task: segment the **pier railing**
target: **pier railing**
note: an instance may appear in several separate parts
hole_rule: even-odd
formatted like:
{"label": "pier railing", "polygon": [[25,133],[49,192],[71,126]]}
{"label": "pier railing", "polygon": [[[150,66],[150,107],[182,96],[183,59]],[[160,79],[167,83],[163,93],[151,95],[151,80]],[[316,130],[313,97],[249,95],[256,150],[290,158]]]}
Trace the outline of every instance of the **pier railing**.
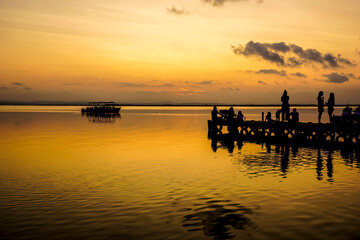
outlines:
{"label": "pier railing", "polygon": [[256,139],[269,139],[283,141],[308,142],[314,141],[319,142],[328,142],[360,145],[360,129],[358,124],[349,123],[343,124],[337,124],[329,123],[325,124],[311,123],[304,123],[298,122],[298,123],[275,121],[268,122],[262,121],[248,121],[238,122],[235,118],[225,120],[220,118],[216,121],[208,120],[208,125],[209,137],[217,137],[224,134],[245,139],[247,138]]}

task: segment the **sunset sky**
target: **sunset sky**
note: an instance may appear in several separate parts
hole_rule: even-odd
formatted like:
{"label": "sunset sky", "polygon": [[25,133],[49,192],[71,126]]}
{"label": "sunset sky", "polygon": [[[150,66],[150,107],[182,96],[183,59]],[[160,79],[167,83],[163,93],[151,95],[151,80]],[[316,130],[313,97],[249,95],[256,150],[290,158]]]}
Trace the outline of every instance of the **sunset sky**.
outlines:
{"label": "sunset sky", "polygon": [[277,104],[284,89],[288,91],[291,103],[306,104],[316,104],[317,92],[323,89],[326,101],[330,92],[335,92],[336,103],[360,103],[360,0],[170,0],[0,0],[0,100],[21,101],[115,101],[121,103],[216,103],[239,104]]}

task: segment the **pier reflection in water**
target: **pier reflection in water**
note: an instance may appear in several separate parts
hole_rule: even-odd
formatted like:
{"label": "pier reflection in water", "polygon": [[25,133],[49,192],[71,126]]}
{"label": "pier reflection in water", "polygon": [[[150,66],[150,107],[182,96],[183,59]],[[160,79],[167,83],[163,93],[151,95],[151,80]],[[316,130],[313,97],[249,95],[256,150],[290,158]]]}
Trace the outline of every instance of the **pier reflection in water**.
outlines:
{"label": "pier reflection in water", "polygon": [[[326,171],[327,181],[332,182],[334,181],[333,176],[334,172],[333,157],[334,150],[332,148],[310,147],[300,147],[301,151],[299,153],[299,145],[295,144],[277,143],[264,142],[258,143],[253,143],[234,139],[230,137],[223,136],[221,139],[214,137],[210,138],[212,151],[217,152],[219,148],[229,151],[227,152],[233,154],[236,149],[237,153],[233,156],[239,160],[234,163],[247,166],[247,174],[251,176],[258,176],[267,173],[272,173],[276,172],[285,179],[291,167],[296,168],[300,166],[309,166],[315,162],[315,170],[317,180],[323,180],[324,176],[324,171]],[[344,164],[350,166],[360,168],[360,149],[346,148],[344,147],[340,149],[340,154],[343,158]],[[261,154],[257,153],[242,153],[241,149],[245,144],[255,144],[261,146],[261,149],[266,149],[266,151]],[[312,157],[316,154],[316,158]],[[326,162],[324,167],[324,161]]]}
{"label": "pier reflection in water", "polygon": [[121,116],[119,113],[96,113],[86,112],[82,112],[82,116],[86,116],[89,122],[96,123],[115,123],[116,119],[119,118],[120,120]]}

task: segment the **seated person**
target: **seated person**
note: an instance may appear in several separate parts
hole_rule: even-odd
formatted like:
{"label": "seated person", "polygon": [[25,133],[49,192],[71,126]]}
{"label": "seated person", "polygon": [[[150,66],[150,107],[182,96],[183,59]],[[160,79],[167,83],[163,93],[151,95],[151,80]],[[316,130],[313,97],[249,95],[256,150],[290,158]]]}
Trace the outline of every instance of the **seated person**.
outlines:
{"label": "seated person", "polygon": [[280,121],[281,113],[282,112],[280,108],[279,110],[276,111],[276,121]]}
{"label": "seated person", "polygon": [[354,120],[355,122],[356,120],[356,122],[359,127],[360,123],[360,106],[358,107],[354,110],[354,111],[352,115]]}
{"label": "seated person", "polygon": [[244,114],[243,116],[242,111],[238,111],[237,118],[236,116],[238,123],[243,123],[244,121]]}
{"label": "seated person", "polygon": [[265,122],[272,122],[273,121],[271,117],[271,112],[268,112],[265,119]]}
{"label": "seated person", "polygon": [[352,109],[347,106],[343,109],[343,110],[340,121],[342,124],[347,123],[349,120],[350,122],[351,116],[351,111]]}
{"label": "seated person", "polygon": [[290,113],[290,121],[293,123],[298,123],[299,121],[299,114],[296,109],[295,107],[293,110],[294,111]]}
{"label": "seated person", "polygon": [[228,115],[229,119],[233,119],[235,117],[235,113],[233,107],[230,107],[229,110]]}
{"label": "seated person", "polygon": [[358,119],[360,118],[360,106],[356,108],[353,113],[353,116]]}

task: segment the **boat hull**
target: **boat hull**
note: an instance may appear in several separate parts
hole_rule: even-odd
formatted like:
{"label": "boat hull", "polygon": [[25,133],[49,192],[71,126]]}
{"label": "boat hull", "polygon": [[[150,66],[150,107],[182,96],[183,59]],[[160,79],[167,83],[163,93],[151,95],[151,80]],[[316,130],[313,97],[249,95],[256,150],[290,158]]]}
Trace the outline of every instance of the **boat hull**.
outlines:
{"label": "boat hull", "polygon": [[113,113],[119,113],[121,108],[117,108],[105,109],[100,109],[86,108],[82,108],[81,112],[82,111],[84,113],[96,113],[100,114]]}

